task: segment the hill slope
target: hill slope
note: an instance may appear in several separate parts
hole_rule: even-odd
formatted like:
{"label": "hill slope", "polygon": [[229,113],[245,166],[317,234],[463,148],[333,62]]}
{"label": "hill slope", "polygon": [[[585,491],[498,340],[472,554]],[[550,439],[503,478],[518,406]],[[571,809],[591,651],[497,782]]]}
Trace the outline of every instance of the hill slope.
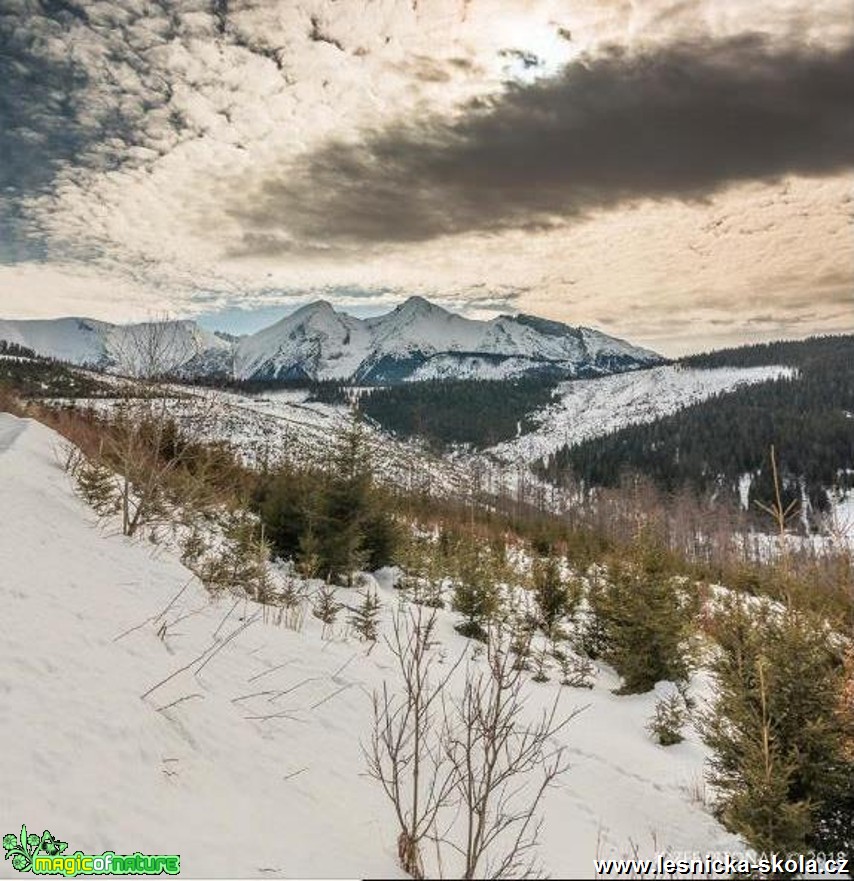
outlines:
{"label": "hill slope", "polygon": [[[254,603],[224,597],[213,602],[172,555],[99,531],[54,460],[57,437],[36,423],[0,414],[0,474],[5,502],[0,523],[0,593],[5,635],[0,644],[0,687],[6,714],[0,772],[4,787],[4,832],[46,827],[76,850],[181,854],[182,873],[190,877],[396,877],[394,820],[378,788],[364,776],[359,741],[370,729],[370,691],[393,677],[390,655],[380,642],[371,653],[339,631],[322,640],[319,622],[309,616],[301,631],[266,623]],[[564,691],[564,706],[590,705],[563,733],[572,764],[563,785],[548,794],[541,856],[551,874],[592,876],[592,858],[627,853],[633,840],[642,856],[667,847],[685,852],[742,849],[691,797],[707,754],[691,731],[683,744],[667,749],[655,745],[643,729],[656,696],[618,697],[610,692],[618,680],[605,668],[592,692]],[[442,613],[438,637],[451,658],[468,645],[452,629],[452,616]],[[529,712],[535,714],[553,699],[555,683],[531,687]],[[396,605],[396,593],[383,580],[377,585],[386,613]],[[203,667],[193,660],[220,646]]]}
{"label": "hill slope", "polygon": [[555,479],[569,473],[592,484],[616,485],[624,469],[651,476],[661,486],[669,490],[688,484],[702,491],[726,493],[734,500],[773,499],[769,447],[774,444],[785,488],[786,501],[799,500],[804,508],[828,509],[828,489],[837,486],[843,489],[851,485],[854,465],[854,335],[737,348],[684,359],[687,369],[769,370],[771,365],[785,365],[789,372],[771,381],[722,394],[645,425],[620,428],[606,437],[561,447],[545,464],[543,472]]}

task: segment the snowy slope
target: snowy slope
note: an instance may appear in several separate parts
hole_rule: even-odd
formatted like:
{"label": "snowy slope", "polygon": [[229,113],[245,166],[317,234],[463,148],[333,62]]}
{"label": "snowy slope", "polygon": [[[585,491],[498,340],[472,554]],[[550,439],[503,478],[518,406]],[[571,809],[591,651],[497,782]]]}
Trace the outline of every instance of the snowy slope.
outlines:
{"label": "snowy slope", "polygon": [[577,328],[525,315],[499,317],[488,321],[471,320],[450,312],[420,297],[412,297],[385,315],[361,320],[336,311],[325,300],[306,306],[272,326],[238,342],[235,355],[235,373],[241,379],[309,377],[320,379],[357,379],[365,383],[434,378],[495,378],[555,368],[564,376],[593,375],[661,363],[656,354],[586,328]]}
{"label": "snowy slope", "polygon": [[[253,467],[275,466],[284,463],[298,467],[325,467],[343,432],[350,427],[352,417],[348,407],[310,401],[307,390],[274,391],[259,397],[201,388],[195,390],[174,386],[175,397],[165,400],[170,412],[190,434],[204,441],[222,441],[232,446],[246,463]],[[470,484],[471,471],[468,463],[458,463],[425,450],[421,444],[401,441],[367,423],[365,429],[377,478],[383,483],[414,492],[426,492],[440,497],[464,493]],[[61,406],[75,406],[110,414],[122,399],[97,398],[56,401]],[[500,469],[486,467],[484,477],[490,477],[496,491],[501,484]]]}
{"label": "snowy slope", "polygon": [[61,318],[63,319],[22,321],[0,320],[0,339],[30,348],[39,354],[80,365],[98,365],[104,362],[106,355],[106,340],[111,324],[82,318]]}
{"label": "snowy slope", "polygon": [[[211,599],[169,552],[103,532],[73,494],[55,459],[56,436],[36,423],[0,414],[0,479],[4,502],[0,516],[0,593],[4,622],[0,661],[4,748],[0,753],[3,832],[48,828],[76,850],[180,854],[185,877],[396,877],[394,819],[377,786],[364,776],[359,741],[370,732],[370,691],[394,677],[390,655],[381,642],[369,653],[340,628],[322,639],[319,623],[309,615],[302,631],[264,621],[253,603]],[[546,801],[541,856],[549,873],[591,878],[593,857],[629,854],[633,841],[642,856],[658,851],[724,851],[742,849],[696,801],[706,752],[692,731],[684,743],[667,749],[654,745],[644,729],[655,695],[616,697],[614,676],[604,668],[592,692],[562,691],[562,707],[589,705],[559,736],[568,745],[571,768]],[[468,647],[442,612],[438,637],[449,658]],[[529,710],[533,715],[552,700],[557,684],[530,685]],[[386,617],[395,604],[395,594],[384,579],[378,586]],[[203,668],[192,660],[216,645],[222,647]],[[185,666],[191,665],[143,697],[151,688]]]}
{"label": "snowy slope", "polygon": [[337,313],[327,301],[322,300],[305,306],[271,326],[241,340],[236,346],[234,370],[236,376],[243,379],[260,378],[298,379],[307,377],[319,379],[350,377],[355,372],[366,355],[370,344],[368,332],[361,321],[345,314]]}
{"label": "snowy slope", "polygon": [[221,369],[231,348],[228,342],[204,330],[193,321],[171,321],[118,325],[82,318],[63,318],[51,320],[0,320],[0,339],[28,347],[39,354],[78,365],[109,369],[128,374],[144,373],[147,363],[157,360],[159,370],[174,371],[187,365],[203,372]]}
{"label": "snowy slope", "polygon": [[[477,454],[462,450],[445,456],[435,454],[416,441],[401,441],[367,422],[366,426],[378,480],[407,491],[422,492],[441,497],[466,495],[475,485],[486,494],[516,494],[520,479],[529,487],[540,481],[528,470],[530,463],[567,443],[576,443],[634,423],[650,421],[721,392],[729,391],[743,384],[762,382],[790,372],[790,367],[702,370],[669,366],[564,383],[558,386],[559,399],[533,415],[539,425],[535,430]],[[274,391],[257,397],[228,392],[175,387],[175,398],[168,402],[171,411],[189,431],[199,433],[203,439],[223,441],[234,446],[249,465],[258,466],[286,462],[294,466],[325,466],[341,434],[351,422],[349,407],[310,401],[307,390]],[[118,402],[107,399],[57,402],[108,411]],[[548,485],[547,494],[559,511],[567,500],[561,490]],[[480,368],[485,376],[490,363],[482,356]],[[502,378],[501,367],[492,364],[495,378]],[[438,366],[442,360],[427,362]]]}
{"label": "snowy slope", "polygon": [[640,372],[563,383],[558,388],[558,399],[533,416],[539,424],[536,430],[491,448],[488,452],[503,462],[532,462],[553,452],[564,445],[572,445],[616,430],[631,424],[650,422],[697,402],[744,385],[763,382],[793,373],[792,368],[775,366],[744,368],[692,369],[669,364]]}

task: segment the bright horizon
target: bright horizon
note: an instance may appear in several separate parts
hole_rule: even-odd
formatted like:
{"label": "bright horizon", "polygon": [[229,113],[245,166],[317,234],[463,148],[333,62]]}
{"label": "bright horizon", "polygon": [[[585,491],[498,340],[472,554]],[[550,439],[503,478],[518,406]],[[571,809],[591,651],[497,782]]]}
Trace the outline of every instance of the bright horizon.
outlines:
{"label": "bright horizon", "polygon": [[[166,312],[145,315],[137,319],[110,322],[118,325],[161,320],[193,320],[203,329],[213,333],[219,332],[238,337],[248,336],[271,326],[308,305],[324,300],[331,303],[334,310],[361,319],[384,315],[403,303],[403,299],[386,304],[344,307],[323,297],[282,306],[273,306],[256,309],[244,309],[234,307],[207,313],[180,315]],[[771,342],[797,341],[816,336],[832,336],[847,335],[850,331],[843,330],[829,334],[808,332],[795,336],[776,336],[772,334],[763,339],[755,338],[734,344],[726,342],[718,346],[698,338],[697,345],[679,348],[656,346],[628,336],[617,337],[635,345],[652,350],[668,358],[675,358],[743,345]],[[534,314],[515,310],[475,316],[450,308],[450,312],[479,320],[487,320],[504,315]],[[86,320],[99,320],[90,315],[58,315],[54,318],[76,318]],[[52,320],[51,318],[11,319],[12,320]],[[590,326],[595,330],[605,332],[601,327]],[[0,322],[7,316],[0,315]]]}

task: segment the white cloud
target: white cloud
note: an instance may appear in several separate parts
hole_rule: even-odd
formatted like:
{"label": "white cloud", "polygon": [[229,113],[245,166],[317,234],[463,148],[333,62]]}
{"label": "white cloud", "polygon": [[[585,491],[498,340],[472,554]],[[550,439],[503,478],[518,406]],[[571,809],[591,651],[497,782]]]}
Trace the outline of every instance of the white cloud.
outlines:
{"label": "white cloud", "polygon": [[[114,320],[158,312],[208,311],[213,303],[269,303],[330,286],[356,286],[379,291],[419,292],[483,311],[479,296],[515,296],[517,306],[557,318],[588,323],[655,345],[687,346],[728,317],[757,318],[777,304],[781,332],[812,310],[803,303],[809,292],[819,291],[814,316],[802,318],[804,328],[844,327],[833,308],[846,279],[833,283],[834,274],[854,264],[850,235],[846,236],[848,182],[792,180],[784,192],[779,185],[742,187],[702,205],[659,203],[597,216],[582,224],[539,233],[513,231],[489,237],[468,235],[416,245],[238,259],[233,254],[245,231],[229,205],[235,188],[248,193],[295,157],[331,139],[355,139],[370,130],[432,113],[451,113],[472,98],[497,92],[509,76],[547,75],[564,60],[605,45],[662,44],[701,32],[722,38],[752,30],[815,44],[837,45],[852,37],[847,0],[817,0],[807,11],[800,0],[629,3],[622,0],[426,0],[413,4],[392,0],[250,0],[231,4],[224,35],[207,2],[183,2],[168,14],[160,4],[115,0],[83,3],[88,20],[59,25],[37,15],[37,6],[20,0],[17,27],[30,31],[35,56],[77,66],[89,74],[75,107],[76,123],[87,136],[79,155],[62,163],[50,187],[21,201],[26,220],[48,245],[49,263],[0,266],[0,310],[5,317],[82,313]],[[537,54],[543,63],[529,68],[513,52]],[[677,301],[683,330],[667,328]]]}

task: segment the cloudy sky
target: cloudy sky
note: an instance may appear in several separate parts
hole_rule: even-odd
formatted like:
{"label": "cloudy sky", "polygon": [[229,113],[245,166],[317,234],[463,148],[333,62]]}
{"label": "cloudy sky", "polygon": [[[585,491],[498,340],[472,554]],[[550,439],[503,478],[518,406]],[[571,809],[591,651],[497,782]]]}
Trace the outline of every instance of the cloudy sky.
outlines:
{"label": "cloudy sky", "polygon": [[165,314],[202,316],[206,323],[243,331],[319,296],[358,314],[376,314],[414,292],[475,317],[522,311],[595,327],[672,354],[744,341],[854,330],[854,14],[849,0],[323,0],[0,0],[0,316],[24,318],[75,314],[120,321]]}

